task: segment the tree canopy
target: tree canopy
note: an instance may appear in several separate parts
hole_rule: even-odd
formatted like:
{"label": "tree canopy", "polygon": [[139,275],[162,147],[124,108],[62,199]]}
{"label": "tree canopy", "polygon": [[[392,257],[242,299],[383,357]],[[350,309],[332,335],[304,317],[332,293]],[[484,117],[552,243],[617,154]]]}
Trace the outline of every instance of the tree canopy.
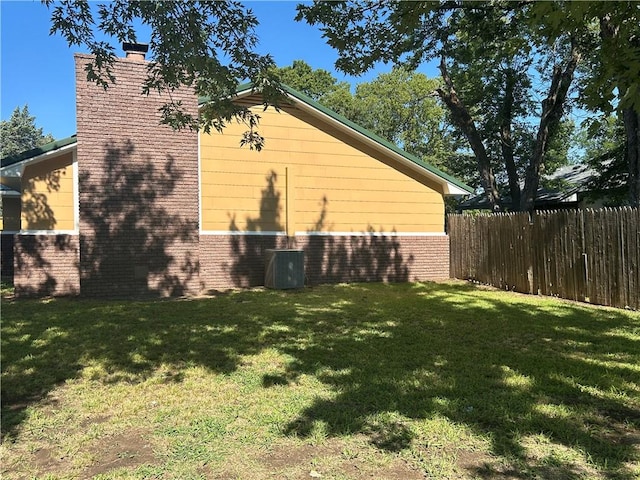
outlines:
{"label": "tree canopy", "polygon": [[[616,109],[623,119],[631,204],[640,204],[640,34],[640,4],[633,1],[611,2],[571,2],[447,1],[388,2],[380,0],[353,0],[299,5],[297,19],[320,27],[328,43],[338,51],[337,68],[346,73],[359,75],[382,61],[398,67],[391,75],[405,75],[413,82],[411,74],[423,61],[438,61],[442,82],[430,86],[475,160],[479,180],[494,210],[501,210],[499,186],[505,184],[519,209],[531,210],[541,175],[568,158],[556,146],[567,131],[566,114],[576,100],[583,107],[607,114]],[[392,116],[378,117],[357,108],[371,94],[382,100],[375,105],[379,114],[390,115],[392,101],[404,102],[398,89],[388,98],[381,83],[364,87],[353,96],[345,85],[333,82],[328,71],[316,72],[299,65],[277,70],[271,56],[257,53],[256,15],[241,2],[166,2],[162,1],[132,2],[121,0],[90,5],[86,0],[44,1],[52,11],[52,33],[61,33],[71,45],[85,45],[95,58],[87,67],[87,77],[108,89],[113,74],[114,46],[99,39],[101,33],[121,42],[137,42],[135,26],[140,23],[151,28],[150,48],[152,55],[143,91],[167,92],[184,87],[212,100],[195,117],[185,112],[180,104],[169,102],[162,111],[164,122],[176,128],[222,129],[230,120],[245,122],[249,128],[241,142],[260,149],[264,140],[256,131],[259,116],[231,101],[238,82],[250,80],[266,105],[277,105],[282,93],[280,80],[370,128],[379,128],[385,137],[395,136]],[[404,122],[403,135],[393,138],[410,151],[422,148],[415,133],[419,119]],[[427,120],[426,131],[434,128]]]}
{"label": "tree canopy", "polygon": [[[512,197],[520,199],[520,209],[531,209],[540,176],[548,162],[550,147],[559,131],[565,111],[570,106],[572,88],[577,84],[578,100],[582,106],[607,113],[616,109],[622,114],[625,130],[625,154],[628,166],[629,202],[637,206],[640,202],[640,106],[640,5],[636,2],[447,2],[383,2],[356,0],[334,4],[325,2],[298,6],[298,19],[320,27],[329,44],[339,52],[336,67],[353,75],[371,69],[379,61],[415,67],[426,60],[439,59],[445,87],[438,90],[440,98],[447,106],[458,129],[464,134],[475,157],[485,193],[496,211],[500,208],[495,171],[497,151],[502,158]],[[519,189],[522,179],[518,172],[518,157],[523,160],[526,150],[528,159],[524,175],[524,189]],[[539,118],[534,130],[530,120],[534,114]],[[530,119],[524,132],[520,119]],[[542,102],[531,103],[542,95]],[[533,136],[533,143],[525,139]]]}
{"label": "tree canopy", "polygon": [[528,4],[504,2],[374,2],[357,0],[335,4],[323,2],[298,6],[298,19],[320,27],[329,44],[336,48],[339,54],[336,67],[350,74],[360,74],[383,60],[412,70],[426,60],[438,60],[443,83],[434,91],[448,110],[453,123],[465,138],[474,156],[483,188],[494,211],[501,210],[499,186],[500,174],[504,171],[512,198],[519,209],[528,210],[532,208],[541,175],[549,158],[550,145],[562,127],[564,109],[569,99],[571,86],[581,55],[580,41],[570,35],[558,36],[553,49],[547,48],[546,38],[526,22],[530,13]]}
{"label": "tree canopy", "polygon": [[139,24],[149,26],[152,32],[149,41],[151,60],[142,92],[170,92],[179,88],[192,88],[197,96],[212,99],[200,111],[199,117],[184,111],[180,103],[169,101],[162,110],[163,122],[175,128],[187,127],[209,131],[213,129],[220,130],[229,122],[235,120],[244,122],[249,128],[242,141],[253,148],[260,148],[263,140],[255,130],[259,118],[246,108],[235,105],[231,100],[240,81],[251,81],[262,95],[266,104],[276,104],[281,92],[273,73],[274,62],[271,56],[256,53],[258,39],[254,30],[259,21],[251,10],[239,2],[192,1],[188,2],[158,1],[132,1],[122,0],[93,4],[85,0],[65,0],[61,2],[42,0],[52,11],[51,33],[60,33],[70,45],[86,46],[95,59],[86,66],[87,78],[107,88],[114,79],[112,66],[116,58],[114,45],[100,38],[105,35],[120,43],[138,41],[135,28]]}
{"label": "tree canopy", "polygon": [[45,144],[55,140],[50,134],[43,134],[43,129],[36,126],[35,117],[30,115],[27,104],[22,107],[16,107],[8,121],[3,119],[0,123],[0,158],[16,155],[20,153]]}
{"label": "tree canopy", "polygon": [[[578,38],[587,39],[590,43],[585,50],[585,66],[586,74],[580,87],[579,101],[583,107],[595,113],[600,113],[604,123],[615,110],[623,127],[622,157],[617,147],[601,158],[623,158],[624,162],[616,161],[615,176],[620,176],[620,163],[625,163],[628,189],[627,200],[631,205],[640,206],[640,3],[635,1],[585,2],[535,2],[529,21],[540,29],[541,34],[551,43],[568,30]],[[612,170],[610,161],[603,170]]]}

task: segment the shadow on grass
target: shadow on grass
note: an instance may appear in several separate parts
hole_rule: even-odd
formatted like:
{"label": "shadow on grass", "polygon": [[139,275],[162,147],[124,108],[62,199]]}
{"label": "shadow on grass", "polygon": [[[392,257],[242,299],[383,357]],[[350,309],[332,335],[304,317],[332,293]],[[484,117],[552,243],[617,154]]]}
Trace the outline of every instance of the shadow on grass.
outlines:
{"label": "shadow on grass", "polygon": [[[312,288],[299,293],[243,292],[202,300],[149,302],[27,301],[5,303],[3,307],[2,364],[3,436],[13,436],[30,404],[41,399],[58,384],[86,373],[87,365],[100,364],[102,382],[142,381],[163,365],[169,365],[178,372],[169,381],[181,381],[180,369],[194,364],[216,372],[233,372],[244,357],[271,347],[294,358],[286,370],[264,376],[263,388],[286,385],[302,375],[311,375],[337,392],[333,399],[318,399],[285,428],[284,435],[309,436],[320,422],[331,437],[363,433],[380,449],[400,452],[416,443],[417,434],[409,421],[444,417],[492,440],[492,453],[530,466],[529,474],[510,473],[511,477],[545,475],[549,467],[529,458],[523,441],[527,436],[544,435],[555,443],[580,450],[604,471],[618,478],[633,478],[627,464],[638,461],[640,346],[637,336],[640,320],[637,314],[482,291],[470,285],[415,284],[386,285],[373,284]],[[559,461],[553,468],[555,478],[576,478],[572,464]],[[474,475],[494,478],[490,472],[479,470]]]}

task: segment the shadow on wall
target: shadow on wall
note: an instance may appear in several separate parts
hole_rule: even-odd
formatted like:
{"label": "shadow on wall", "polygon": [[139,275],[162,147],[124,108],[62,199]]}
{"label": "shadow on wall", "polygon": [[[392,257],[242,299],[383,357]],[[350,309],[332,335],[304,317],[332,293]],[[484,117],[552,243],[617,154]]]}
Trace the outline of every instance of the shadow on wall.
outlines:
{"label": "shadow on wall", "polygon": [[317,235],[317,233],[329,230],[326,222],[329,201],[326,195],[322,198],[322,206],[318,219],[315,223],[313,230],[308,230],[308,239],[305,248],[305,260],[307,267],[307,277],[310,282],[316,284],[322,283],[383,281],[396,282],[405,282],[409,280],[410,266],[414,259],[411,254],[406,259],[401,250],[401,246],[393,232],[388,235],[378,232],[370,225],[364,235],[342,236]]}
{"label": "shadow on wall", "polygon": [[[370,225],[365,235],[343,236],[334,236],[317,234],[323,232],[328,232],[330,227],[327,222],[329,200],[325,194],[321,201],[321,208],[313,228],[307,231],[308,236],[289,239],[285,236],[248,234],[233,236],[231,242],[234,263],[223,267],[230,269],[233,282],[236,287],[264,285],[264,253],[266,249],[281,248],[302,248],[305,252],[305,270],[306,282],[311,284],[378,281],[404,282],[409,280],[410,266],[414,259],[412,255],[405,257],[401,250],[401,246],[394,234],[382,235]],[[281,222],[281,195],[276,187],[278,178],[276,172],[270,171],[266,178],[266,185],[261,194],[259,214],[256,218],[246,217],[246,230],[250,232],[284,232],[285,228]],[[241,231],[242,227],[238,225],[234,214],[230,220],[229,231]]]}
{"label": "shadow on wall", "polygon": [[14,254],[15,234],[2,234],[0,237],[0,250],[1,254],[0,259],[0,277],[3,282],[13,283],[14,279]]}
{"label": "shadow on wall", "polygon": [[[35,179],[30,179],[23,187],[21,220],[22,224],[22,229],[33,230],[54,230],[57,226],[57,222],[54,212],[49,203],[47,194],[37,191]],[[42,181],[46,187],[47,193],[54,194],[60,191],[60,185],[61,175],[60,171],[56,170],[43,175],[39,175],[37,179]]]}
{"label": "shadow on wall", "polygon": [[71,272],[77,272],[78,252],[78,246],[75,236],[69,235],[18,235],[15,239],[14,253],[15,257],[15,271],[19,272],[15,284],[15,295],[20,296],[34,296],[39,297],[57,295],[75,295],[79,293],[78,288],[77,275]]}
{"label": "shadow on wall", "polygon": [[144,155],[134,154],[135,146],[129,139],[118,145],[112,142],[107,143],[101,172],[80,171],[81,211],[81,293],[91,295],[183,295],[199,280],[197,212],[185,211],[184,199],[176,189],[183,177],[172,156],[166,155],[164,163]]}
{"label": "shadow on wall", "polygon": [[[258,235],[246,234],[244,235],[234,235],[231,239],[231,248],[233,255],[232,264],[223,267],[230,269],[232,281],[236,287],[264,285],[264,253],[266,249],[286,248],[286,239],[275,235]],[[245,228],[238,226],[235,213],[231,217],[229,230],[234,232],[244,230],[251,232],[282,232],[284,228],[281,222],[281,193],[277,190],[278,174],[272,170],[266,176],[266,186],[261,192],[258,216],[254,218],[247,216],[245,220]]]}
{"label": "shadow on wall", "polygon": [[[15,281],[15,293],[19,296],[49,296],[59,294],[78,295],[78,283],[72,272],[77,272],[78,247],[73,235],[17,235],[11,239],[12,249],[10,253],[10,260],[14,266],[11,280]],[[61,172],[57,170],[28,180],[23,187],[20,226],[22,230],[53,230],[58,227],[58,222],[49,201],[49,195],[55,195],[60,191],[61,181]],[[46,193],[36,188],[37,183],[44,184]],[[3,261],[9,261],[8,251],[5,259],[5,250],[3,246]],[[3,242],[10,240],[3,235]],[[14,277],[18,271],[18,278]]]}

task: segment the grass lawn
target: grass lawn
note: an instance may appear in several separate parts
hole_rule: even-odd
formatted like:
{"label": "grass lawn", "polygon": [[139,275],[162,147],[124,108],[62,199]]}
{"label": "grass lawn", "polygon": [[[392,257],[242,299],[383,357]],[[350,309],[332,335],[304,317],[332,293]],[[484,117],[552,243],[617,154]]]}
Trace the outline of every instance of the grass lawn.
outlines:
{"label": "grass lawn", "polygon": [[2,478],[197,479],[201,478],[238,479],[424,479],[632,479],[640,477],[640,313],[495,291],[460,282],[408,284],[365,284],[312,287],[299,292],[242,291],[209,298],[155,301],[3,300],[2,309]]}

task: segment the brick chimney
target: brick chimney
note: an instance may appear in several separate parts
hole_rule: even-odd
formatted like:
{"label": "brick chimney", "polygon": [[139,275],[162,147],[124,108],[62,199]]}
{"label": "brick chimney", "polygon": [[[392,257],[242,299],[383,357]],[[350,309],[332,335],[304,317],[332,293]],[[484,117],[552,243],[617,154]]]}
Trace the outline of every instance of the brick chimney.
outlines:
{"label": "brick chimney", "polygon": [[[128,58],[116,59],[112,69],[116,81],[106,89],[87,80],[86,65],[94,57],[76,53],[77,154],[79,174],[80,246],[80,291],[85,296],[115,296],[144,294],[177,295],[197,292],[199,287],[198,164],[198,133],[187,129],[176,131],[161,123],[161,108],[171,97],[152,91],[147,95],[141,94],[149,65],[143,60],[147,46],[134,45],[132,49],[125,44]],[[197,98],[193,91],[185,88],[173,91],[171,99],[181,102],[190,114],[197,115]]]}
{"label": "brick chimney", "polygon": [[145,55],[148,50],[148,44],[132,43],[124,42],[122,46],[127,58],[132,60],[141,61],[145,61]]}

